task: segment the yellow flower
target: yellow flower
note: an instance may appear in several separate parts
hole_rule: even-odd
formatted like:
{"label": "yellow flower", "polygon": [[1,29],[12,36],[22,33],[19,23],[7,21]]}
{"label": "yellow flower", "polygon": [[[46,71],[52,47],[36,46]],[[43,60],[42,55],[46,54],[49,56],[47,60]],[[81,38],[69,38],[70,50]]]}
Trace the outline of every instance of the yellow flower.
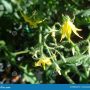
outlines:
{"label": "yellow flower", "polygon": [[24,19],[26,23],[27,22],[29,25],[30,26],[33,28],[37,28],[38,26],[38,24],[43,23],[41,22],[45,21],[45,18],[44,20],[36,19],[31,18],[33,17],[28,17],[28,16],[22,13],[21,14]]}
{"label": "yellow flower", "polygon": [[45,71],[45,66],[48,65],[46,66],[50,66],[52,63],[49,57],[41,57],[35,64],[36,68],[38,66],[43,66],[43,67]]}
{"label": "yellow flower", "polygon": [[70,38],[71,38],[71,35],[73,31],[74,33],[74,34],[81,38],[82,38],[77,32],[77,31],[81,31],[81,29],[78,29],[73,23],[70,19],[69,16],[63,24],[61,28],[61,34],[62,32],[61,40],[65,38],[65,37],[70,41],[68,42],[72,42]]}

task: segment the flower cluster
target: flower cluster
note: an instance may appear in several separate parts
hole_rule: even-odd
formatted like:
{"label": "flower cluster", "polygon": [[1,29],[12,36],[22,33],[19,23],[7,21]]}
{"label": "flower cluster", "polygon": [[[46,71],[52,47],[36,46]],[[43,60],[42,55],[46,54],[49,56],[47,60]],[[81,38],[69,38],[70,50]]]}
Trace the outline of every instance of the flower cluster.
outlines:
{"label": "flower cluster", "polygon": [[77,31],[81,31],[81,29],[79,29],[73,24],[74,23],[70,20],[69,15],[64,22],[61,28],[61,32],[62,30],[61,34],[62,32],[61,40],[65,38],[66,37],[70,43],[71,41],[72,43],[71,39],[71,35],[73,31],[74,33],[74,34],[81,38],[82,38],[78,33]]}
{"label": "flower cluster", "polygon": [[35,64],[36,68],[38,66],[42,66],[44,69],[45,71],[46,66],[45,68],[46,65],[49,66],[53,63],[51,62],[50,58],[45,56],[46,57],[41,57]]}

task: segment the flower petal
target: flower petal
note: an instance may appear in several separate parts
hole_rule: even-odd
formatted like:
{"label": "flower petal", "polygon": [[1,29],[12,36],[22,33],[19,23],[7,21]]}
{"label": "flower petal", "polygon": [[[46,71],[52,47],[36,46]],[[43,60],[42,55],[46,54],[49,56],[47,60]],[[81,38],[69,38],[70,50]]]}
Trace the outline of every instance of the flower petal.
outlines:
{"label": "flower petal", "polygon": [[78,37],[83,38],[77,33],[76,29],[72,29],[72,30]]}

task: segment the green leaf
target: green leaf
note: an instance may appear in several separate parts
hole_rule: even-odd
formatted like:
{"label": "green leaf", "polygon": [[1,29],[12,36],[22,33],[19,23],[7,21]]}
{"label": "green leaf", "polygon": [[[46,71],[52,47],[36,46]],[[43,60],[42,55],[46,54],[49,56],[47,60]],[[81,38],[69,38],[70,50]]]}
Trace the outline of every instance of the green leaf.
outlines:
{"label": "green leaf", "polygon": [[23,80],[24,82],[28,82],[32,84],[38,83],[36,76],[33,74],[34,73],[28,70],[28,65],[27,65],[24,67],[21,66],[21,68],[22,68],[24,73],[23,74]]}
{"label": "green leaf", "polygon": [[5,43],[2,39],[0,42],[0,48],[4,47],[5,45]]}
{"label": "green leaf", "polygon": [[77,66],[81,65],[82,64],[88,66],[90,65],[90,55],[77,55],[79,56],[75,56],[67,58],[66,59],[66,63],[60,60],[59,59],[58,63],[60,66],[67,65],[73,65],[73,64]]}
{"label": "green leaf", "polygon": [[7,12],[12,13],[13,10],[12,7],[11,3],[10,3],[5,0],[3,0],[1,1],[7,11]]}

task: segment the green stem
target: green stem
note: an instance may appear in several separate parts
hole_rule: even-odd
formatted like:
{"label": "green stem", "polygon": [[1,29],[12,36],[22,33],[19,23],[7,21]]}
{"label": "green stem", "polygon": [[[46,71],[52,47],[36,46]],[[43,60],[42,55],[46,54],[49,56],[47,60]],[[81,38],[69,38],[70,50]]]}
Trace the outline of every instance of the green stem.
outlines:
{"label": "green stem", "polygon": [[75,84],[75,82],[70,78],[68,74],[64,73],[62,74],[70,84]]}
{"label": "green stem", "polygon": [[43,54],[43,47],[42,36],[42,29],[41,27],[39,34],[39,39],[40,49],[41,57]]}
{"label": "green stem", "polygon": [[12,53],[16,56],[22,54],[28,53],[29,51],[30,50],[25,50],[23,51]]}

